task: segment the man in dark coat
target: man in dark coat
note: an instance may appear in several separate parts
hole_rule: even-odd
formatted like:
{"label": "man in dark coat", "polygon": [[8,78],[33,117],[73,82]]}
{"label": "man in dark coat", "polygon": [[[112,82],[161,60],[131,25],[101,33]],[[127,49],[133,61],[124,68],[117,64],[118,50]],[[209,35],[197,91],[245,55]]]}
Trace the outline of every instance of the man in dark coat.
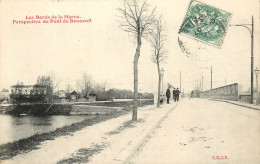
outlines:
{"label": "man in dark coat", "polygon": [[167,104],[169,104],[170,94],[170,88],[169,86],[166,92],[167,102]]}
{"label": "man in dark coat", "polygon": [[176,90],[177,89],[173,88],[173,100],[176,101],[176,97],[175,99],[176,95]]}
{"label": "man in dark coat", "polygon": [[179,100],[179,96],[180,92],[178,88],[177,87],[176,94],[176,100],[178,101]]}

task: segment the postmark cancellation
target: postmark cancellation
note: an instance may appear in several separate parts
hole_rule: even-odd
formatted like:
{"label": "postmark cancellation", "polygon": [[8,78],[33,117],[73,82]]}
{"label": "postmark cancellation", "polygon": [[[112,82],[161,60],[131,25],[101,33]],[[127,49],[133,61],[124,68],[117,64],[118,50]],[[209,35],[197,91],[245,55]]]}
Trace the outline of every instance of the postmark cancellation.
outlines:
{"label": "postmark cancellation", "polygon": [[183,22],[179,31],[179,33],[191,37],[195,39],[219,48],[222,46],[223,40],[227,30],[228,24],[230,21],[231,17],[231,13],[222,10],[195,0],[191,0]]}

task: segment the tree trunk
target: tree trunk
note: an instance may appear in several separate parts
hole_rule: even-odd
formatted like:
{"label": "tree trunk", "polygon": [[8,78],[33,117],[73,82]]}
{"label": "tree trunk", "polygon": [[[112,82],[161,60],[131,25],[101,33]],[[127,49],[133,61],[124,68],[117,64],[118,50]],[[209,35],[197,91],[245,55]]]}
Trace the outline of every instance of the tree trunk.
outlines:
{"label": "tree trunk", "polygon": [[158,61],[157,63],[158,77],[159,77],[158,80],[158,91],[157,104],[158,109],[160,106],[160,93],[161,89],[160,91],[161,87],[161,81],[160,68]]}
{"label": "tree trunk", "polygon": [[140,54],[140,50],[141,44],[138,44],[134,58],[133,64],[134,66],[133,65],[134,73],[134,98],[133,111],[132,120],[135,121],[137,120],[137,116],[138,100],[138,61]]}

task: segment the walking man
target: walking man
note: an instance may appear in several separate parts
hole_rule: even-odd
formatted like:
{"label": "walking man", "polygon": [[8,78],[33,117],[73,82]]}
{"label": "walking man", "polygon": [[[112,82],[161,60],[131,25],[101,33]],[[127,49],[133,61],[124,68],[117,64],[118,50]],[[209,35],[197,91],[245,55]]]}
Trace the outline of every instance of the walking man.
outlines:
{"label": "walking man", "polygon": [[169,104],[170,94],[170,86],[169,86],[166,92],[167,102],[167,104]]}
{"label": "walking man", "polygon": [[177,88],[176,93],[176,97],[177,103],[179,99],[179,95],[180,93],[179,88]]}

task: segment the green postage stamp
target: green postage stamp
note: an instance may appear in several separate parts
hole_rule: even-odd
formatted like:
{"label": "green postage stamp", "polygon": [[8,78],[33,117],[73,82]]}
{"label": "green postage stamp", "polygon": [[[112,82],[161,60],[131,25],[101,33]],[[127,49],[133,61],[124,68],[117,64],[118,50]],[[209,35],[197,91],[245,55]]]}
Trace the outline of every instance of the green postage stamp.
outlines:
{"label": "green postage stamp", "polygon": [[217,47],[220,48],[223,42],[224,37],[228,26],[228,24],[231,18],[231,13],[227,12],[211,6],[205,4],[196,0],[191,0],[186,14],[183,22],[180,29],[179,33],[184,34],[201,41]]}

